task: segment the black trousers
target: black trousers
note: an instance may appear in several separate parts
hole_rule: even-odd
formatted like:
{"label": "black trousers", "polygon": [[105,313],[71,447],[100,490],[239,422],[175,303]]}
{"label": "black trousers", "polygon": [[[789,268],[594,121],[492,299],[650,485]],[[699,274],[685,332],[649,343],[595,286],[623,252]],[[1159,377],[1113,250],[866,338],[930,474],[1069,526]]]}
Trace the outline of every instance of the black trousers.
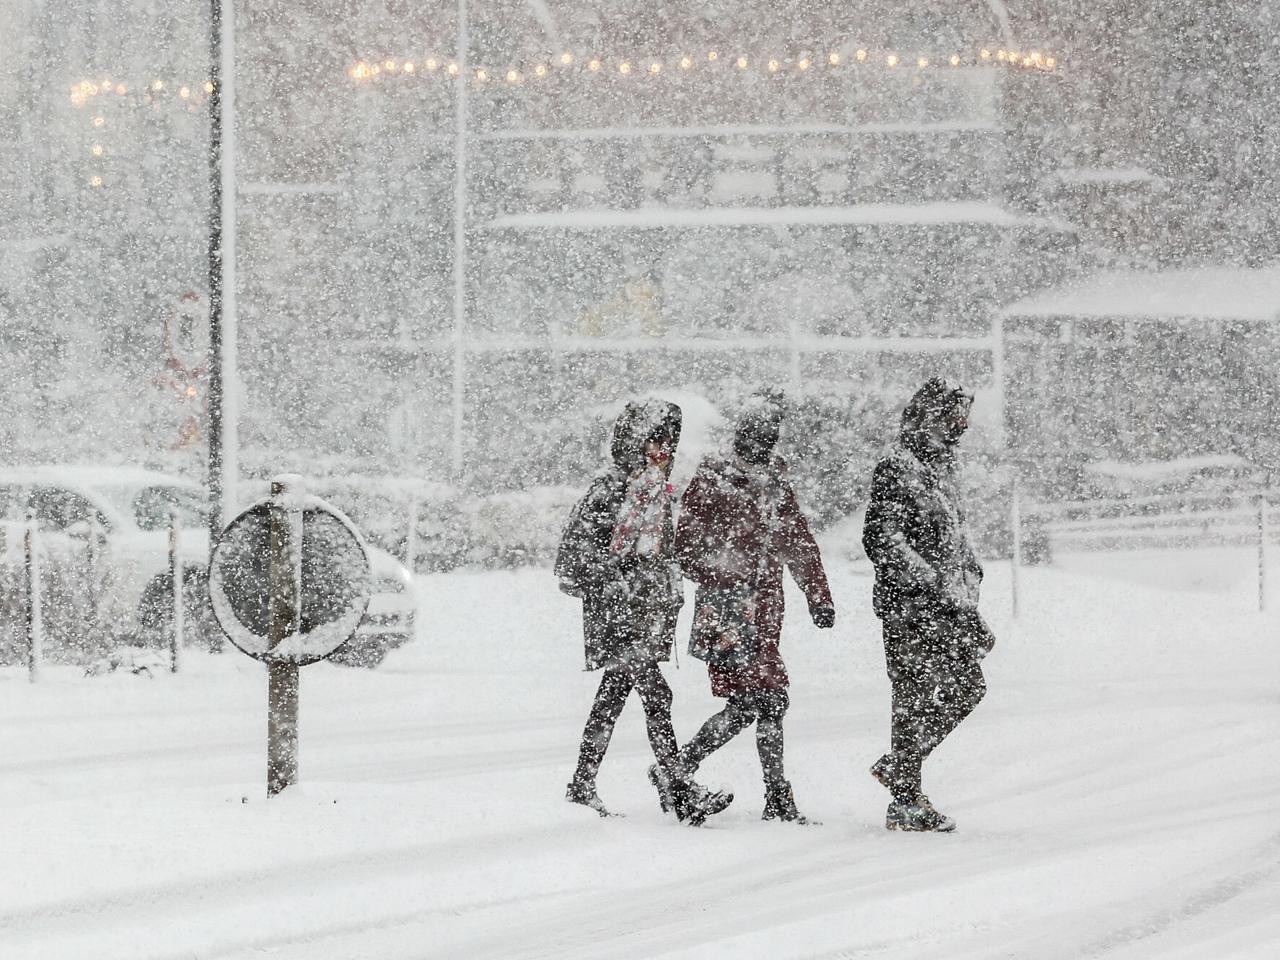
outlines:
{"label": "black trousers", "polygon": [[649,740],[655,757],[662,768],[670,774],[677,751],[677,744],[671,718],[672,692],[656,661],[649,661],[636,664],[611,666],[604,670],[583,734],[574,781],[593,784],[610,741],[617,720],[632,689],[638,692],[644,709]]}
{"label": "black trousers", "polygon": [[962,627],[944,619],[906,622],[887,620],[882,624],[887,668],[892,690],[891,745],[893,792],[897,799],[908,799],[921,792],[922,762],[971,713],[984,696],[987,688],[981,668],[981,656],[974,641]]}
{"label": "black trousers", "polygon": [[724,709],[707,720],[696,735],[679,753],[678,768],[683,775],[691,777],[705,759],[752,723],[756,723],[756,743],[766,786],[779,786],[785,782],[783,759],[784,740],[782,722],[789,707],[789,694],[785,687],[763,690],[738,690],[731,694]]}

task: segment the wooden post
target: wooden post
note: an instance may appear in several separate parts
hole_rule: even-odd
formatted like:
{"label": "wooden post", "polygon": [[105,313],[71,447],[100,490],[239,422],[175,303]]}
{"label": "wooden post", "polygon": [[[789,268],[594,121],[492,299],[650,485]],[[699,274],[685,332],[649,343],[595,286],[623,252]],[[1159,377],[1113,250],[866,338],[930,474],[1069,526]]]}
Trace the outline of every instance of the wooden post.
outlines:
{"label": "wooden post", "polygon": [[168,539],[169,572],[171,588],[172,621],[169,640],[170,644],[170,668],[172,673],[178,673],[184,634],[184,619],[183,580],[181,564],[179,557],[179,526],[177,512],[173,511],[170,516]]}
{"label": "wooden post", "polygon": [[1012,539],[1011,562],[1011,616],[1016,619],[1019,614],[1019,579],[1022,560],[1022,530],[1020,479],[1015,475],[1012,486],[1011,496],[1010,519]]}
{"label": "wooden post", "polygon": [[[273,481],[271,491],[274,501],[269,510],[268,600],[270,616],[267,648],[272,651],[298,630],[300,597],[298,574],[301,542],[292,529],[292,519],[285,505],[277,499],[286,493],[285,483]],[[268,661],[268,754],[267,777],[268,796],[275,796],[298,780],[298,708],[299,666],[290,658]]]}
{"label": "wooden post", "polygon": [[37,521],[30,515],[24,533],[24,566],[26,583],[25,630],[27,643],[29,679],[33,683],[39,680],[42,658],[42,621],[40,567],[38,550]]}

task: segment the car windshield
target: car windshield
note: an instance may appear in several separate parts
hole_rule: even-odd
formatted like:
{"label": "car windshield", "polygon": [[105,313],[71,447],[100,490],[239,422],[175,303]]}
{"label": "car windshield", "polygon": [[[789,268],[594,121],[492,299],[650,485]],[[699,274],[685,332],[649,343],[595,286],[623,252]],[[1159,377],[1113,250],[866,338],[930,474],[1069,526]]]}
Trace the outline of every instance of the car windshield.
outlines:
{"label": "car windshield", "polygon": [[138,528],[147,532],[168,528],[170,514],[176,515],[179,525],[188,529],[202,529],[208,526],[208,512],[206,499],[201,492],[180,486],[158,484],[142,487],[119,485],[102,485],[95,488],[119,510],[133,518]]}

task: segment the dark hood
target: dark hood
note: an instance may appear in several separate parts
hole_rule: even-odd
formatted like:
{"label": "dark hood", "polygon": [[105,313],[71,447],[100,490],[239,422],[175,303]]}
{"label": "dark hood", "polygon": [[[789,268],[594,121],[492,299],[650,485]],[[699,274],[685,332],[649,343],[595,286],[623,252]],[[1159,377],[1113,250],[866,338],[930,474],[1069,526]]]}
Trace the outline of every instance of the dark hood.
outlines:
{"label": "dark hood", "polygon": [[947,437],[940,443],[930,428],[948,422],[959,409],[967,416],[974,398],[972,393],[956,382],[940,377],[934,377],[925,382],[915,393],[903,411],[900,430],[900,439],[905,446],[918,456],[927,456],[945,451],[955,446],[963,431]]}
{"label": "dark hood", "polygon": [[747,401],[735,425],[734,442],[734,452],[746,462],[758,465],[768,464],[779,437],[781,425],[785,414],[785,397],[778,391],[769,390],[755,393]]}
{"label": "dark hood", "polygon": [[629,474],[646,463],[644,448],[648,440],[658,435],[671,436],[673,451],[680,438],[682,415],[680,407],[675,404],[655,399],[629,401],[615,422],[609,452],[615,464]]}

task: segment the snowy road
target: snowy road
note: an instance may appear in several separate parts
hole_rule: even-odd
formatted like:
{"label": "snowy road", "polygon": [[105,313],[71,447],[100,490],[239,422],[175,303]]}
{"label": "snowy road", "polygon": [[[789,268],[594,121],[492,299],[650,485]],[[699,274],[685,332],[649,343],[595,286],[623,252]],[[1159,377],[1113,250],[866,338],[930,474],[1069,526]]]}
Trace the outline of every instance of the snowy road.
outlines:
{"label": "snowy road", "polygon": [[[601,795],[627,817],[601,820],[560,800],[596,677],[581,673],[577,610],[542,570],[426,578],[422,588],[424,639],[371,673],[318,665],[303,671],[302,787],[271,802],[263,800],[265,671],[239,654],[191,658],[182,676],[85,678],[54,668],[34,687],[19,669],[0,670],[0,954],[3,958],[628,958],[643,957],[948,958],[1275,958],[1280,944],[1280,614],[1258,615],[1247,553],[1065,559],[1057,569],[1029,571],[1022,584],[1023,616],[1008,620],[1009,568],[994,564],[984,606],[1001,639],[987,665],[989,697],[927,768],[927,791],[960,825],[954,836],[889,835],[881,826],[886,796],[865,771],[887,742],[887,689],[866,576],[839,564],[832,579],[841,616],[835,631],[820,633],[794,617],[783,639],[793,678],[787,762],[801,808],[825,821],[812,829],[762,823],[758,763],[748,734],[703,767],[703,778],[735,788],[735,805],[700,831],[664,820],[643,777],[648,754],[638,704],[629,704],[601,775]],[[676,694],[677,732],[685,739],[714,708],[700,664],[667,668]]]}

